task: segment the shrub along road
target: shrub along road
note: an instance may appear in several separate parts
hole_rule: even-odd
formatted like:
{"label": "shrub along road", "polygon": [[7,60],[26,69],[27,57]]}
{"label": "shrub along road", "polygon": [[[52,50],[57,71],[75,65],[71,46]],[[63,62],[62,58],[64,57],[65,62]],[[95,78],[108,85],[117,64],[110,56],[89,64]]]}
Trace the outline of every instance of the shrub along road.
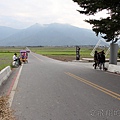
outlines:
{"label": "shrub along road", "polygon": [[101,120],[105,119],[110,120],[116,120],[120,119],[120,76],[107,72],[98,70],[94,70],[91,63],[73,62],[65,62],[56,60],[36,54],[31,52],[29,55],[29,61],[27,64],[23,64],[19,69],[20,71],[16,80],[12,88],[13,88],[10,95],[11,97],[11,106],[15,111],[16,118],[19,120]]}

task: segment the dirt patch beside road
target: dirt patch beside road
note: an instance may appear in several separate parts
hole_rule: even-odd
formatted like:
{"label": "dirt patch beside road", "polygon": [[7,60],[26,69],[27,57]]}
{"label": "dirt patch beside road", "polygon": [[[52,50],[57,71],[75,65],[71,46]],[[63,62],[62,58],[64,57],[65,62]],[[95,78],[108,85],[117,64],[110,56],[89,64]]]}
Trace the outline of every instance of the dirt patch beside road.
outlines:
{"label": "dirt patch beside road", "polygon": [[75,56],[47,56],[53,59],[59,60],[62,61],[67,61],[65,62],[75,60]]}
{"label": "dirt patch beside road", "polygon": [[0,120],[16,120],[14,116],[13,115],[13,111],[10,109],[8,101],[9,97],[7,96],[0,96]]}

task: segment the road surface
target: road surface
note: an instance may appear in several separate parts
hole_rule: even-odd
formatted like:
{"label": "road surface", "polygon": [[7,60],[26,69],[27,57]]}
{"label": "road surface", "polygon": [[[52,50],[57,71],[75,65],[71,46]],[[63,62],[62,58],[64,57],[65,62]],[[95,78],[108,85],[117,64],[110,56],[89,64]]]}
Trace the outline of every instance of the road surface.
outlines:
{"label": "road surface", "polygon": [[112,73],[107,72],[100,70],[93,70],[92,63],[72,62],[65,62],[52,59],[31,52],[29,55],[29,64],[24,64],[20,67],[16,77],[11,84],[12,87],[10,87],[12,90],[10,95],[11,99],[10,100],[12,109],[14,109],[17,120],[119,120],[120,118],[120,76]]}

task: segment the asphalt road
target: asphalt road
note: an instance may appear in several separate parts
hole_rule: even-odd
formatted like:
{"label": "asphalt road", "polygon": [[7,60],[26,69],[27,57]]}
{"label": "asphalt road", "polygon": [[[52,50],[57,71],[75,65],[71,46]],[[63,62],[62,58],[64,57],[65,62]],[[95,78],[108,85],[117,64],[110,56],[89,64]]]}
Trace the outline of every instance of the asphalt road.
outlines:
{"label": "asphalt road", "polygon": [[56,60],[51,59],[31,52],[29,55],[29,64],[24,64],[18,69],[22,71],[16,75],[20,76],[17,79],[18,81],[14,83],[16,87],[12,89],[11,96],[13,97],[13,101],[11,101],[11,106],[15,111],[15,113],[17,120],[120,120],[120,76],[115,74],[99,70],[93,70],[92,63],[74,62],[64,62]]}

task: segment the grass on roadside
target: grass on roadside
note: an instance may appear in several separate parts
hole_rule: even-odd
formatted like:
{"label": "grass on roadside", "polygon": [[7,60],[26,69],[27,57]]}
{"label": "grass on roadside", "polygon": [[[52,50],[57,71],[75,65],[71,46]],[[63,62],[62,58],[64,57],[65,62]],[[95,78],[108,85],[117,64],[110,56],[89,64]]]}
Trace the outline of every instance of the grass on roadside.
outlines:
{"label": "grass on roadside", "polygon": [[0,47],[0,70],[1,70],[7,66],[11,66],[12,64],[12,60],[13,62],[12,57],[14,54],[15,53],[17,53],[18,57],[20,53],[21,48],[22,49],[24,49],[24,46],[23,48],[19,47]]}
{"label": "grass on roadside", "polygon": [[13,53],[0,53],[0,70],[6,67],[7,66],[11,65],[12,61],[12,59]]}

